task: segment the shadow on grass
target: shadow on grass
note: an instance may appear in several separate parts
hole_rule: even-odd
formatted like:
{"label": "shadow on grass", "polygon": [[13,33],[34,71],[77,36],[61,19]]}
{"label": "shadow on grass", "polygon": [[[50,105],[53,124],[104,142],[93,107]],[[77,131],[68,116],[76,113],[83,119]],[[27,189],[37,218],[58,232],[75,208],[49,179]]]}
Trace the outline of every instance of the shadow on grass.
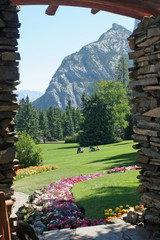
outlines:
{"label": "shadow on grass", "polygon": [[78,145],[76,146],[69,146],[58,148],[61,149],[72,149],[80,147]]}
{"label": "shadow on grass", "polygon": [[[102,162],[106,162],[107,165],[108,163],[108,161],[112,161],[113,162],[111,166],[110,164],[110,168],[115,167],[116,164],[117,167],[121,167],[122,165],[125,166],[134,165],[135,163],[135,159],[137,154],[136,152],[134,153],[130,153],[122,154],[111,157],[106,158],[93,161],[92,161],[86,164],[98,163]],[[106,169],[108,169],[107,166]]]}
{"label": "shadow on grass", "polygon": [[64,147],[59,147],[52,149],[47,149],[47,151],[53,151],[61,149],[74,149],[79,147],[77,146],[68,146]]}
{"label": "shadow on grass", "polygon": [[130,146],[130,142],[125,143],[121,142],[123,143],[114,143],[113,142],[114,146],[127,145],[129,144]]}
{"label": "shadow on grass", "polygon": [[113,186],[108,187],[104,187],[97,189],[96,187],[95,191],[93,190],[92,194],[86,198],[83,198],[75,203],[81,208],[85,209],[85,217],[95,219],[101,218],[105,218],[104,211],[106,209],[111,209],[109,208],[115,209],[115,208],[120,206],[121,204],[124,208],[128,203],[130,206],[134,206],[140,203],[140,195],[136,192],[137,186],[128,187],[124,186]]}

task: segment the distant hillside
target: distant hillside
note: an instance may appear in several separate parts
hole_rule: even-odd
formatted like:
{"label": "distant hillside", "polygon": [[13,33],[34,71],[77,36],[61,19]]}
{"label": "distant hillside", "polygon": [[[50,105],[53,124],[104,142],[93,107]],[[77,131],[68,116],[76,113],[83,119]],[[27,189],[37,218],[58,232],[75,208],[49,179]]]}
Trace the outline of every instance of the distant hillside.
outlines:
{"label": "distant hillside", "polygon": [[127,60],[129,66],[131,66],[131,62],[129,62],[128,57],[128,52],[130,51],[127,39],[131,32],[125,28],[117,24],[113,24],[111,29],[105,33],[95,42],[89,44],[85,46],[78,52],[72,54],[64,58],[60,66],[52,78],[46,91],[45,94],[35,101],[34,101],[33,105],[37,108],[41,108],[43,109],[48,108],[51,106],[55,106],[63,109],[66,107],[68,100],[71,100],[72,106],[75,107],[80,106],[82,94],[85,90],[86,94],[91,94],[92,92],[93,85],[99,81],[99,79],[103,79],[107,81],[114,79],[114,67],[118,60],[121,56],[125,56]]}
{"label": "distant hillside", "polygon": [[36,101],[35,100],[43,95],[43,93],[38,91],[24,90],[19,90],[21,91],[16,91],[16,94],[18,94],[17,100],[20,101],[23,97],[24,99],[28,96],[30,100],[30,102]]}

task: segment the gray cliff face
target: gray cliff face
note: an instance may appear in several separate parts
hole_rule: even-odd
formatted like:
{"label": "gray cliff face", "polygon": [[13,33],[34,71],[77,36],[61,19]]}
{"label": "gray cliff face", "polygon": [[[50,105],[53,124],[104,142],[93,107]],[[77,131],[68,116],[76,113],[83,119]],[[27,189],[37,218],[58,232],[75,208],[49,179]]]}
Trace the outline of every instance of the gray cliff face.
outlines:
{"label": "gray cliff face", "polygon": [[85,92],[87,96],[92,93],[93,85],[99,81],[99,79],[103,79],[107,81],[114,79],[114,67],[118,60],[121,56],[125,56],[128,62],[129,66],[132,66],[128,59],[128,52],[130,51],[127,39],[131,32],[121,26],[117,24],[113,24],[111,29],[105,33],[100,37],[98,41],[89,44],[83,47],[80,51],[65,57],[60,66],[52,78],[48,88],[43,96],[38,99],[34,102],[34,106],[38,108],[48,108],[51,106],[59,107],[64,109],[66,107],[68,100],[71,100],[72,106],[75,107],[80,106],[82,93]]}

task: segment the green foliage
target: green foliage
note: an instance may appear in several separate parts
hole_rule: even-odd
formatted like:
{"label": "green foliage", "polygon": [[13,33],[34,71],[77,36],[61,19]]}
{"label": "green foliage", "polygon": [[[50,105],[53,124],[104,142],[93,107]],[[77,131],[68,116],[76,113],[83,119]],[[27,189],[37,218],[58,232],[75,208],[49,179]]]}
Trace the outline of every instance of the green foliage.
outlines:
{"label": "green foliage", "polygon": [[79,133],[75,134],[72,136],[66,137],[65,139],[65,143],[78,143],[78,134]]}
{"label": "green foliage", "polygon": [[124,129],[124,139],[127,140],[131,140],[132,138],[131,137],[133,133],[133,129],[134,121],[133,114],[128,115],[126,117],[127,122],[128,120],[128,124],[127,128]]}
{"label": "green foliage", "polygon": [[79,135],[79,142],[81,146],[97,145],[116,142],[120,130],[127,127],[128,123],[125,119],[126,115],[130,113],[130,108],[128,103],[127,96],[125,88],[123,88],[123,84],[114,80],[107,82],[101,79],[94,87],[94,93],[87,98],[83,94],[82,99],[82,107],[83,107],[82,111],[84,119],[82,126],[82,130]]}
{"label": "green foliage", "polygon": [[62,140],[67,136],[72,136],[76,131],[77,133],[80,129],[80,124],[82,117],[80,116],[82,116],[80,108],[75,109],[71,107],[71,101],[68,101],[68,104],[65,110],[60,109],[51,107],[49,109],[45,110],[36,110],[29,101],[29,100],[28,96],[25,100],[23,98],[20,103],[21,105],[16,116],[15,123],[16,121],[16,130],[19,131],[25,131],[31,135],[36,141],[38,143],[40,143],[41,138],[45,139],[49,137],[52,137],[57,139]]}
{"label": "green foliage", "polygon": [[31,137],[37,141],[35,142],[40,142],[41,134],[42,134],[40,130],[39,123],[38,113],[37,111],[32,105],[29,100],[29,97],[26,97],[26,99],[22,99],[22,100],[20,103],[21,106],[20,107],[16,116],[15,120],[16,126],[16,130],[19,131],[25,131],[28,133],[30,133]]}
{"label": "green foliage", "polygon": [[22,131],[24,132],[19,132],[18,140],[15,145],[16,147],[17,159],[18,159],[20,164],[24,164],[26,166],[24,167],[35,166],[41,165],[43,164],[43,160],[41,150],[38,145],[37,146],[35,142],[32,138],[26,131]]}
{"label": "green foliage", "polygon": [[116,81],[123,83],[123,85],[125,88],[128,84],[129,77],[128,76],[128,67],[126,59],[124,56],[121,56],[119,60],[117,65],[115,66],[115,70],[114,77]]}
{"label": "green foliage", "polygon": [[48,124],[48,121],[46,111],[42,110],[40,110],[39,115],[39,125],[42,132],[43,139],[45,137],[46,139],[46,137],[50,136]]}

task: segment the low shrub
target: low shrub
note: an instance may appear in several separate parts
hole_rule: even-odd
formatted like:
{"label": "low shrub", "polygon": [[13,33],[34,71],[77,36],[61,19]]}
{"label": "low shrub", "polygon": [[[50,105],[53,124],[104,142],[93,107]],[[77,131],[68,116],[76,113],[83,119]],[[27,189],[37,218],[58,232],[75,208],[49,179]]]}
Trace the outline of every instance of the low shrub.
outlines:
{"label": "low shrub", "polygon": [[42,165],[43,163],[43,159],[42,155],[41,150],[36,144],[35,142],[29,134],[25,131],[21,132],[19,132],[18,136],[18,140],[16,144],[15,143],[16,148],[16,152],[17,156],[16,156],[19,161],[19,164],[24,164],[25,167],[34,166]]}
{"label": "low shrub", "polygon": [[72,136],[69,136],[65,138],[65,143],[78,143],[78,134],[77,133]]}

